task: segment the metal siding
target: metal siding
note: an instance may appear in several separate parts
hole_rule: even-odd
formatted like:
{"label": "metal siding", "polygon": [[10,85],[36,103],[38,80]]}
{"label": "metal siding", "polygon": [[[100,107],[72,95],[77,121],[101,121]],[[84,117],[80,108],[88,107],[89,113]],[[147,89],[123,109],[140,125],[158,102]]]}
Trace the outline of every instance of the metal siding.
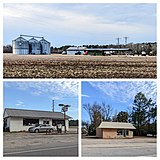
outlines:
{"label": "metal siding", "polygon": [[13,50],[13,54],[28,54],[29,52],[29,42],[23,38],[21,37],[17,38],[17,39],[12,41]]}
{"label": "metal siding", "polygon": [[67,55],[76,55],[74,54],[78,51],[67,51]]}
{"label": "metal siding", "polygon": [[30,50],[30,54],[41,54],[41,46],[40,41],[39,43],[36,39],[35,41],[29,41]]}
{"label": "metal siding", "polygon": [[44,54],[50,54],[50,42],[49,42],[44,39],[40,40],[40,41],[42,48],[42,49],[41,53]]}

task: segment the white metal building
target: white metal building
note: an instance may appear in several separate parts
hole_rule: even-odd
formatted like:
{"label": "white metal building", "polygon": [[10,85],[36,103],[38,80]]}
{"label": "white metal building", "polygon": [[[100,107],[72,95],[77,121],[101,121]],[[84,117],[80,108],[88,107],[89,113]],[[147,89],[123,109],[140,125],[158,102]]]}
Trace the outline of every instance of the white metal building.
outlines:
{"label": "white metal building", "polygon": [[68,47],[70,48],[66,49],[68,55],[75,55],[75,53],[80,52],[81,52],[82,55],[87,48],[85,47]]}
{"label": "white metal building", "polygon": [[64,119],[64,114],[60,112],[43,111],[33,110],[15,109],[10,108],[6,108],[4,111],[4,116],[3,114],[4,122],[4,130],[12,132],[17,131],[28,131],[28,129],[36,124],[49,124],[55,126],[58,124],[62,124],[62,131],[64,131],[65,130],[65,126],[66,124],[66,131],[70,130],[69,129],[69,119],[72,118],[66,115],[65,118],[65,122]]}

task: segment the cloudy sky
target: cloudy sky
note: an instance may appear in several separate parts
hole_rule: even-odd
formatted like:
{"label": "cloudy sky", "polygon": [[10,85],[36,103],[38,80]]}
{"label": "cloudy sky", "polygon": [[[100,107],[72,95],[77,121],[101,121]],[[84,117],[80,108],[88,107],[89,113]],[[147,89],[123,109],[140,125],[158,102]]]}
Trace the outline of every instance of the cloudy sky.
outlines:
{"label": "cloudy sky", "polygon": [[56,101],[55,102],[55,111],[61,111],[61,107],[58,106],[58,104],[67,104],[71,105],[67,113],[70,116],[74,119],[78,119],[78,82],[70,81],[62,81],[58,80],[60,81],[44,82],[45,81],[35,82],[32,81],[28,82],[25,81],[21,82],[4,82],[4,89],[3,104],[4,108],[11,108],[26,109],[41,110],[52,111],[52,100]]}
{"label": "cloudy sky", "polygon": [[[144,93],[145,95],[148,99],[150,98],[155,102],[156,102],[157,92],[157,87],[156,82],[152,81],[122,81],[98,82],[100,81],[95,82],[91,81],[92,82],[83,82],[82,85],[82,105],[85,104],[89,103],[92,104],[95,102],[99,103],[100,105],[103,101],[104,102],[108,105],[108,104],[112,106],[113,110],[112,116],[113,114],[114,116],[115,111],[119,112],[120,111],[126,111],[128,107],[132,107],[135,95],[140,92]],[[82,119],[86,121],[89,120],[89,117],[87,113],[83,108],[82,111]]]}
{"label": "cloudy sky", "polygon": [[156,41],[156,5],[151,3],[145,4],[138,3],[122,4],[91,4],[84,3],[78,4],[67,3],[55,4],[38,4],[31,3],[29,4],[5,3],[3,12],[4,18],[4,44],[11,44],[12,40],[16,38],[21,34],[27,34],[31,35],[44,36],[52,45],[57,47],[69,44],[73,45],[92,44],[116,44],[117,42],[116,38],[121,36],[120,43],[124,43],[124,36],[129,36],[128,42],[152,42]]}

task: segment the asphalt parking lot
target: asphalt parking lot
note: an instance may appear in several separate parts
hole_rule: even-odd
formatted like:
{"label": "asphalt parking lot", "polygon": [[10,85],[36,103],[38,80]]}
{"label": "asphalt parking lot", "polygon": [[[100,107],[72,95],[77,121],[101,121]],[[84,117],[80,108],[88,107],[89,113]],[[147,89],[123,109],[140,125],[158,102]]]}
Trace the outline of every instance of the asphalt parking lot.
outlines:
{"label": "asphalt parking lot", "polygon": [[78,156],[78,134],[69,134],[47,135],[44,133],[28,133],[22,132],[24,133],[4,133],[3,140],[4,138],[3,149],[3,156],[56,156],[60,157],[67,156]]}
{"label": "asphalt parking lot", "polygon": [[82,139],[82,156],[92,156],[97,157],[95,156],[102,157],[100,156],[117,157],[132,157],[139,156],[156,157],[157,153],[157,147],[156,138],[138,137],[131,139],[104,139],[90,138],[86,138]]}

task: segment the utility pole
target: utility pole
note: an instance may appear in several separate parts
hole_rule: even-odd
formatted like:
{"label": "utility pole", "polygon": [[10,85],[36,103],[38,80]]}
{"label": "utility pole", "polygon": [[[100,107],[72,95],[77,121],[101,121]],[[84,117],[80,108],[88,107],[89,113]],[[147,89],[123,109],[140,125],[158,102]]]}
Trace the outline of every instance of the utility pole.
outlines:
{"label": "utility pole", "polygon": [[54,100],[52,100],[52,112],[54,112]]}
{"label": "utility pole", "polygon": [[67,130],[66,129],[66,112],[68,111],[68,107],[70,107],[70,105],[60,104],[58,105],[61,106],[62,106],[62,110],[64,113],[64,123],[65,127],[64,125],[65,129],[65,134]]}
{"label": "utility pole", "polygon": [[116,37],[118,44],[118,57],[119,55],[119,48],[120,40],[121,38],[119,36],[117,39]]}
{"label": "utility pole", "polygon": [[125,46],[127,43],[127,41],[129,37],[125,36],[124,38],[125,42]]}
{"label": "utility pole", "polygon": [[118,46],[121,38],[117,37],[119,38],[116,38],[118,43],[117,42]]}

